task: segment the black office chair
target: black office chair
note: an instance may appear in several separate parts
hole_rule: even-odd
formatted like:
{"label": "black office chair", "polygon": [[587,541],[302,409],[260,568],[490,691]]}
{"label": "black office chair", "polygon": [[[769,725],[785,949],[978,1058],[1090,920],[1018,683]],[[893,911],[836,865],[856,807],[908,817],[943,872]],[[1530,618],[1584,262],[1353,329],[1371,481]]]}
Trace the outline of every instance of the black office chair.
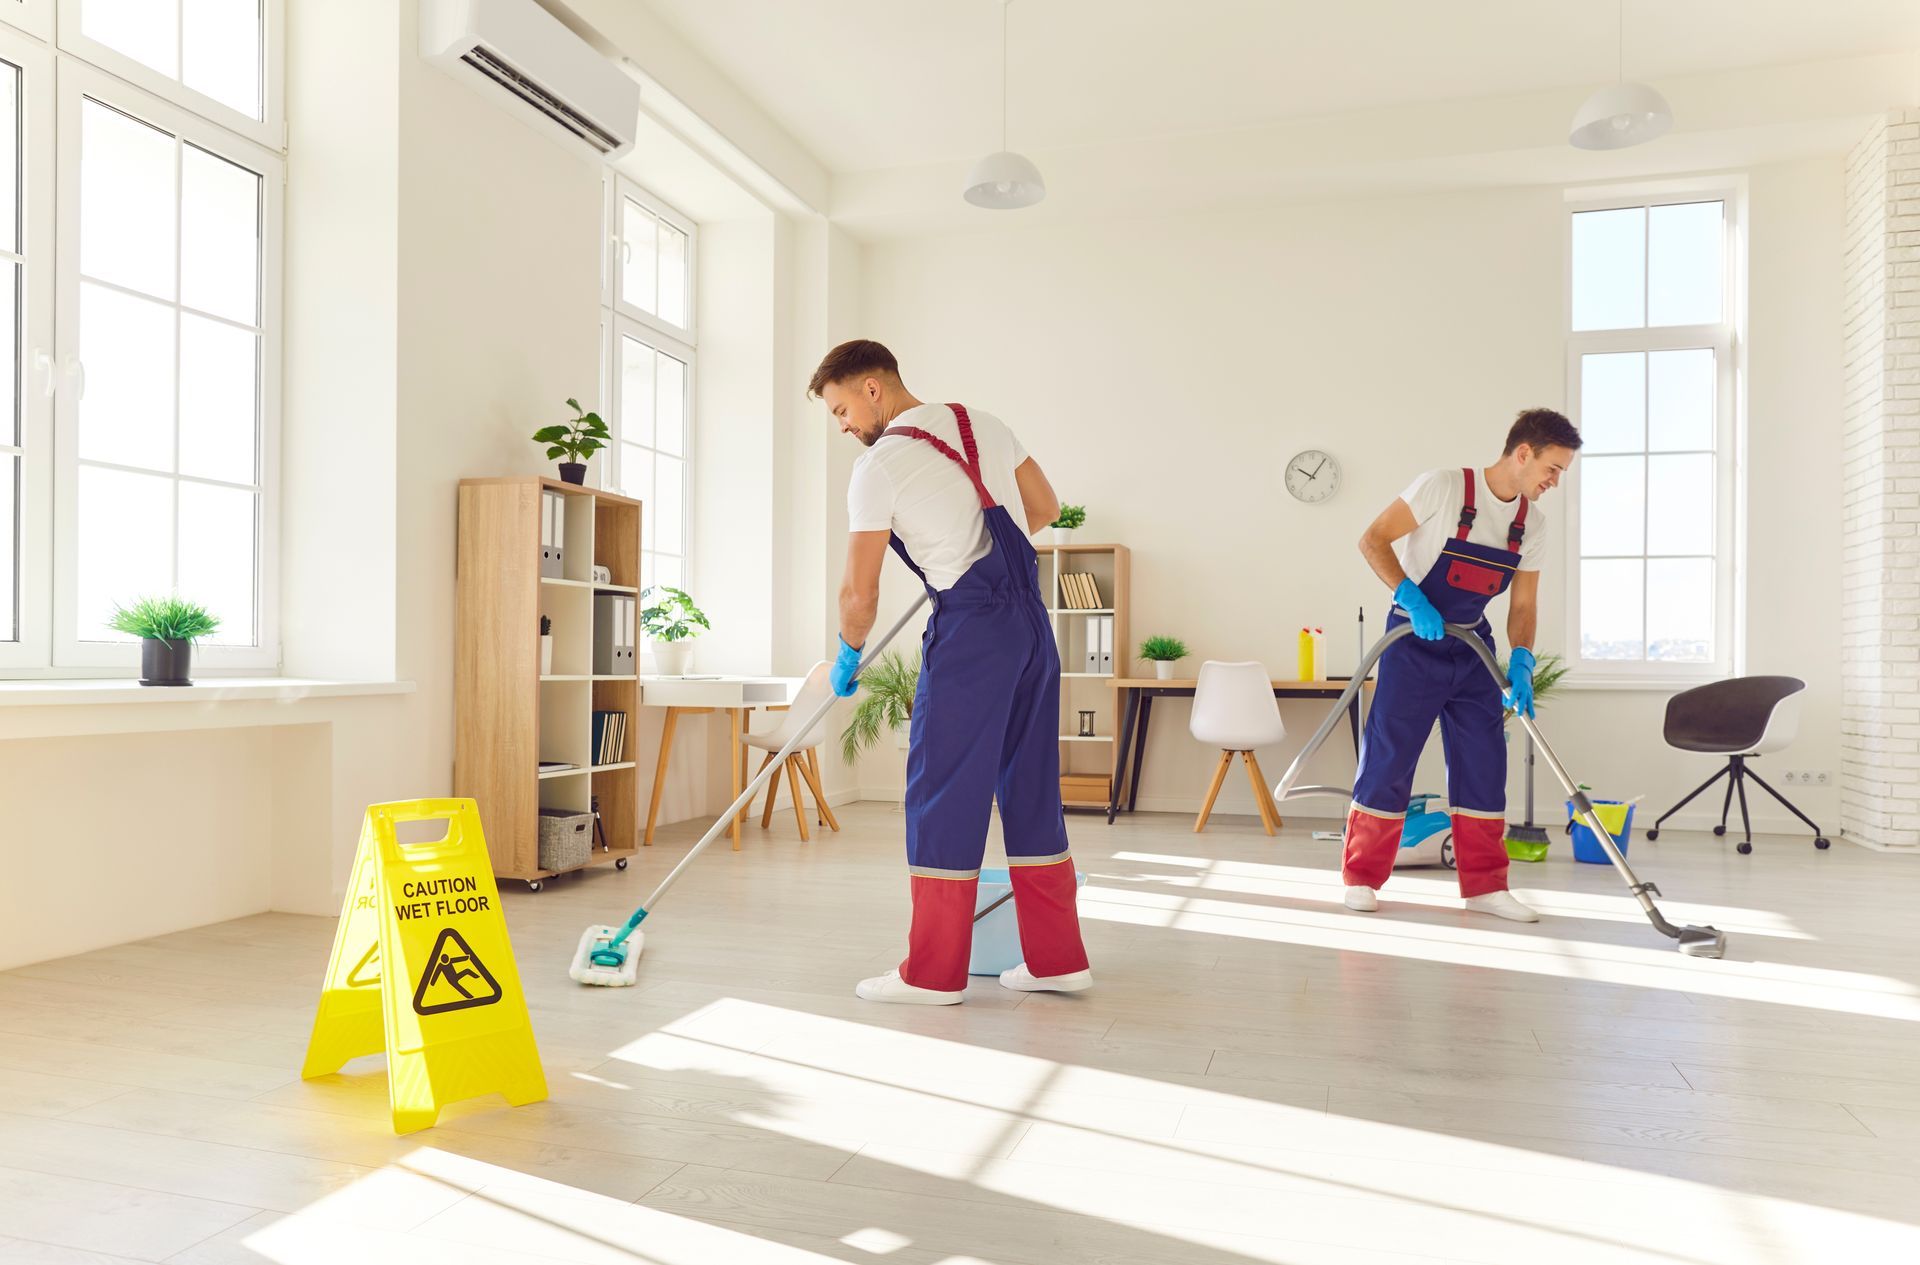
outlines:
{"label": "black office chair", "polygon": [[1712,832],[1723,837],[1732,800],[1738,792],[1745,838],[1736,847],[1741,855],[1752,852],[1752,836],[1744,784],[1750,778],[1815,832],[1815,848],[1825,850],[1831,845],[1817,825],[1748,766],[1749,759],[1786,748],[1796,736],[1804,681],[1788,676],[1748,676],[1710,684],[1685,691],[1669,699],[1664,722],[1664,741],[1678,750],[1727,755],[1729,764],[1667,811],[1645,832],[1648,840],[1658,839],[1659,825],[1724,776],[1730,778],[1720,822]]}

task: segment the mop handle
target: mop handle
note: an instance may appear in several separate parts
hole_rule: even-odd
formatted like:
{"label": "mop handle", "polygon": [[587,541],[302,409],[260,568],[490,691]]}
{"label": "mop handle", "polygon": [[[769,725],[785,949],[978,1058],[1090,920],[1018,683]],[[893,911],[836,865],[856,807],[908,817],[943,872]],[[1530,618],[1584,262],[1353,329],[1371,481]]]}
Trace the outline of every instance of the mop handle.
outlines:
{"label": "mop handle", "polygon": [[[749,805],[771,776],[778,776],[787,760],[840,699],[831,693],[811,715],[807,718],[778,753],[755,776],[741,794],[700,840],[662,881],[641,906],[615,944],[619,943],[647,914],[693,861],[729,827],[736,815]],[[863,672],[930,599],[924,591],[916,600],[878,640],[870,639],[856,671]]]}

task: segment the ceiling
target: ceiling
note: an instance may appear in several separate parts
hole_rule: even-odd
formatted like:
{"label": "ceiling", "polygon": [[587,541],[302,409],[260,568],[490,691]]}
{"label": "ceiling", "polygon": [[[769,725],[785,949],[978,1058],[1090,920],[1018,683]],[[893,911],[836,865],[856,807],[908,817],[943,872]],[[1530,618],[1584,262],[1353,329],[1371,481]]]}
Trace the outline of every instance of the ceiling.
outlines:
{"label": "ceiling", "polygon": [[[1599,0],[1014,0],[1009,13],[1009,148],[1031,152],[1260,127],[1299,118],[1597,85],[1615,75],[1615,7]],[[1000,146],[1000,0],[643,0],[834,173],[853,173],[961,161]],[[1646,80],[1920,49],[1920,0],[1625,0],[1625,74]]]}

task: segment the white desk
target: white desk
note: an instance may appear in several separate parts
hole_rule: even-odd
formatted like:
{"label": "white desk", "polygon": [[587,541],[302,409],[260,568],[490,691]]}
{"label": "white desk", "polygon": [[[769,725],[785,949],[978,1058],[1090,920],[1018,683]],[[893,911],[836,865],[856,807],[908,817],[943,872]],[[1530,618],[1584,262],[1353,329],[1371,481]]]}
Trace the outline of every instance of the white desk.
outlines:
{"label": "white desk", "polygon": [[[746,784],[747,747],[743,741],[751,710],[785,708],[805,678],[694,674],[690,676],[642,676],[639,680],[639,706],[664,707],[666,712],[649,811],[642,844],[651,846],[669,762],[672,741],[679,716],[726,711],[730,721],[731,785],[733,799],[738,799]],[[731,827],[732,848],[739,851],[744,810],[736,814]]]}

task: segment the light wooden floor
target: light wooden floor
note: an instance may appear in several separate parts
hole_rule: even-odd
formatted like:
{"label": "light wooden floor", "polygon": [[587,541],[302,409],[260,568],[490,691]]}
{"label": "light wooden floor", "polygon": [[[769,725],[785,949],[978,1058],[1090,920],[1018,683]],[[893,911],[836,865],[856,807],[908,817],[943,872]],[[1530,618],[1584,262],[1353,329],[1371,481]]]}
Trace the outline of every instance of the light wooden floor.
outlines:
{"label": "light wooden floor", "polygon": [[1514,884],[1549,916],[1528,928],[1459,913],[1444,871],[1401,871],[1372,917],[1339,910],[1334,844],[1263,836],[1252,818],[1221,818],[1201,837],[1176,817],[1070,818],[1098,989],[1082,997],[1020,996],[980,980],[956,1009],[893,1008],[856,1001],[851,984],[898,959],[906,895],[897,810],[866,804],[843,811],[844,832],[800,845],[790,824],[703,859],[650,923],[638,990],[581,989],[563,971],[582,926],[620,918],[699,832],[674,828],[627,876],[603,872],[505,899],[553,1099],[518,1111],[486,1100],[450,1108],[439,1128],[401,1140],[389,1133],[378,1059],[313,1084],[296,1078],[332,921],[271,914],[0,974],[0,1261],[524,1265],[547,1262],[1129,1265],[1433,1261],[1739,1263],[1920,1260],[1920,860],[1767,838],[1748,859],[1704,835],[1635,841],[1632,858],[1669,893],[1670,914],[1730,930],[1727,961],[1682,959],[1640,922],[1610,870],[1556,859],[1516,869]]}

